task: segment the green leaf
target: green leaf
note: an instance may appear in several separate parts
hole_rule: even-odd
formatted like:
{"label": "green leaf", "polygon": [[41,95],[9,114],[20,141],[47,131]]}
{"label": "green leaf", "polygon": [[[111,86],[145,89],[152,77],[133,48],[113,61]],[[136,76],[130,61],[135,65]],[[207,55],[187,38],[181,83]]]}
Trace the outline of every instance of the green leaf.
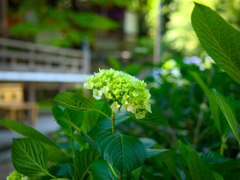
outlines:
{"label": "green leaf", "polygon": [[203,47],[216,63],[218,65],[231,77],[240,84],[240,50],[239,52],[240,46],[240,33],[230,25],[215,12],[206,6],[195,3],[195,7],[192,13],[192,25]]}
{"label": "green leaf", "polygon": [[[111,169],[106,161],[102,160],[97,160],[93,162],[91,168],[93,175],[93,179],[96,180],[118,180],[118,178],[116,178],[111,170]],[[117,174],[118,176],[118,171],[113,167],[114,170]]]}
{"label": "green leaf", "polygon": [[147,158],[149,158],[153,156],[157,155],[157,156],[153,158],[158,158],[159,161],[164,161],[166,159],[173,157],[174,153],[172,150],[168,149],[147,149],[149,148],[146,149],[147,153]]}
{"label": "green leaf", "polygon": [[72,135],[72,131],[73,131],[71,126],[62,120],[63,119],[67,120],[73,123],[78,127],[80,128],[83,122],[82,121],[81,116],[81,112],[79,111],[72,110],[64,108],[62,108],[58,106],[54,106],[52,109],[52,111],[53,115],[57,122],[62,128],[65,133],[70,136]]}
{"label": "green leaf", "polygon": [[189,168],[192,179],[197,180],[204,180],[202,179],[211,180],[223,180],[222,176],[219,174],[215,172],[210,170],[201,160],[201,159],[196,152],[190,152],[188,155],[187,159],[187,163]]}
{"label": "green leaf", "polygon": [[143,164],[146,158],[146,150],[143,144],[140,140],[135,137],[123,135],[115,134],[108,132],[102,132],[97,139],[96,142],[99,152],[106,161],[115,167],[124,174],[126,174],[139,167]]}
{"label": "green leaf", "polygon": [[[100,113],[95,111],[83,111],[82,114],[81,118],[84,123],[82,124],[81,129],[83,131],[86,133],[92,128],[100,122],[105,120],[106,118],[107,115],[108,118],[111,114],[111,111],[109,107],[108,103],[107,103],[103,101],[94,101],[93,103],[99,110],[105,114],[106,116]],[[110,121],[109,118],[108,121]]]}
{"label": "green leaf", "polygon": [[125,72],[133,76],[135,76],[139,74],[141,72],[142,68],[140,65],[135,64],[131,63],[132,64],[128,64],[125,68]]}
{"label": "green leaf", "polygon": [[135,115],[133,113],[129,113],[125,115],[128,116],[129,116],[136,121],[143,124],[159,125],[163,125],[167,126],[168,124],[168,119],[163,113],[159,112],[154,112],[152,113],[147,113],[145,117],[146,118],[140,119],[136,119]]}
{"label": "green leaf", "polygon": [[139,140],[143,143],[146,148],[152,148],[156,143],[156,141],[152,139],[148,138],[139,138]]}
{"label": "green leaf", "polygon": [[238,131],[238,126],[234,111],[233,111],[231,107],[225,99],[225,97],[221,95],[215,90],[211,90],[209,93],[209,96],[214,100],[216,104],[218,104],[223,113],[227,120],[229,125],[231,128],[234,134],[237,139],[239,144],[240,144],[240,139]]}
{"label": "green leaf", "polygon": [[206,164],[211,164],[219,162],[227,161],[227,159],[217,152],[212,151],[208,151],[210,152],[203,153],[201,156],[202,161]]}
{"label": "green leaf", "polygon": [[[111,129],[112,127],[111,121],[107,118],[105,119],[92,128],[89,134],[93,139],[96,139],[101,132],[104,131]],[[115,120],[115,124],[114,125],[116,126],[121,123],[128,120],[131,117],[125,116],[121,117],[120,118]]]}
{"label": "green leaf", "polygon": [[24,124],[14,120],[0,119],[0,124],[1,124],[10,129],[18,133],[19,134],[31,139],[36,140],[42,143],[47,151],[50,163],[51,162],[62,162],[68,160],[68,159],[65,154],[63,154],[58,146],[52,141],[47,137],[33,128]]}
{"label": "green leaf", "polygon": [[47,162],[47,153],[45,149],[39,142],[29,139],[13,139],[13,142],[11,150],[12,156],[12,161],[14,166],[17,171],[27,176],[41,176],[48,175]]}
{"label": "green leaf", "polygon": [[99,158],[100,156],[96,150],[87,149],[76,153],[76,158],[75,156],[76,162],[76,170],[77,174],[76,175],[76,179],[81,180],[85,179],[84,178],[87,174],[91,166],[91,163],[95,160]]}
{"label": "green leaf", "polygon": [[118,70],[122,70],[122,66],[119,60],[113,57],[109,57],[108,60],[109,63],[113,69]]}
{"label": "green leaf", "polygon": [[[234,178],[234,176],[239,175],[240,170],[239,166],[240,168],[240,160],[229,160],[227,161],[219,162],[212,164],[209,165],[210,168],[215,171],[222,175],[224,179],[236,179],[238,178]],[[239,174],[234,174],[235,172]]]}
{"label": "green leaf", "polygon": [[210,170],[208,166],[204,164],[200,157],[195,150],[191,147],[186,145],[179,140],[178,139],[177,145],[180,152],[184,160],[187,164],[190,174],[192,179],[197,180],[204,180],[202,179],[211,180],[223,180],[223,178],[217,173],[211,170]]}
{"label": "green leaf", "polygon": [[92,102],[81,96],[75,93],[71,92],[63,92],[58,94],[52,99],[52,100],[58,104],[59,105],[66,108],[74,110],[83,111],[92,110],[99,111],[99,110]]}

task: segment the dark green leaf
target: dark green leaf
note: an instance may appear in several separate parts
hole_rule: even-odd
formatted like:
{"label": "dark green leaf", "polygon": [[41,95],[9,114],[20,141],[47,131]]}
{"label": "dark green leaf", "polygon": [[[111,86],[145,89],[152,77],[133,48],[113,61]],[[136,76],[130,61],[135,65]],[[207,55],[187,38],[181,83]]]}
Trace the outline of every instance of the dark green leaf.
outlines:
{"label": "dark green leaf", "polygon": [[[81,118],[84,123],[82,124],[81,129],[82,131],[86,133],[92,128],[100,122],[106,119],[106,116],[105,116],[98,112],[94,111],[83,111],[82,114]],[[103,101],[94,101],[93,103],[98,109],[109,117],[111,115],[111,111],[109,107],[108,103],[107,103]],[[108,120],[110,121],[109,118]]]}
{"label": "dark green leaf", "polygon": [[239,143],[240,145],[240,139],[238,131],[238,126],[235,114],[231,107],[222,95],[221,95],[214,90],[212,90],[209,92],[209,96],[214,100],[216,104],[218,104],[223,113],[227,120],[229,125],[231,128],[233,132]]}
{"label": "dark green leaf", "polygon": [[215,172],[210,170],[201,160],[201,159],[196,152],[190,152],[188,155],[187,160],[188,168],[189,168],[192,179],[197,180],[223,180],[223,178],[219,174]]}
{"label": "dark green leaf", "polygon": [[95,160],[99,158],[100,156],[96,150],[87,149],[76,153],[76,158],[75,156],[76,162],[76,179],[81,180],[83,180],[86,175],[88,172],[91,166],[91,163]]}
{"label": "dark green leaf", "polygon": [[195,3],[195,7],[192,13],[192,25],[201,43],[204,48],[216,63],[218,65],[231,76],[234,80],[240,84],[240,50],[239,52],[240,46],[240,33],[230,25],[215,12],[206,6]]}
{"label": "dark green leaf", "polygon": [[47,153],[44,147],[37,141],[36,141],[29,139],[13,139],[13,142],[11,150],[12,156],[12,161],[14,166],[17,171],[27,176],[41,176],[46,175],[48,174],[47,163]]}
{"label": "dark green leaf", "polygon": [[[107,117],[106,119],[102,121],[92,128],[89,134],[93,139],[96,139],[101,132],[104,131],[108,130],[112,128],[111,119],[110,121]],[[121,123],[129,119],[131,117],[125,116],[121,117],[119,119],[115,120],[115,124],[114,125],[116,126]]]}
{"label": "dark green leaf", "polygon": [[56,95],[52,100],[62,107],[74,110],[83,111],[92,110],[99,111],[99,109],[91,102],[85,98],[75,93],[71,92],[64,92]]}
{"label": "dark green leaf", "polygon": [[146,156],[146,150],[144,146],[140,140],[135,137],[123,135],[114,134],[109,132],[102,132],[97,139],[96,142],[99,152],[106,161],[111,164],[124,174],[130,172],[135,169],[139,167],[144,163]]}
{"label": "dark green leaf", "polygon": [[223,178],[217,173],[211,170],[210,170],[208,166],[204,164],[200,157],[195,150],[191,147],[186,145],[179,140],[177,143],[179,151],[187,165],[192,179],[197,180],[205,180],[203,179],[210,180],[223,180]]}
{"label": "dark green leaf", "polygon": [[[102,160],[97,160],[93,162],[91,168],[93,175],[93,179],[96,180],[118,180],[118,178],[116,178],[111,170],[111,169],[106,161]],[[118,171],[114,168],[113,168],[117,175],[118,175]]]}
{"label": "dark green leaf", "polygon": [[224,157],[220,154],[217,152],[212,151],[204,153],[201,155],[201,157],[202,161],[207,164],[211,164],[219,162],[227,161],[227,158]]}
{"label": "dark green leaf", "polygon": [[163,113],[159,112],[155,112],[151,113],[147,113],[145,117],[146,118],[140,119],[136,119],[135,115],[133,113],[129,113],[125,115],[127,116],[130,116],[132,118],[136,121],[143,124],[159,125],[166,125],[167,127],[168,123],[168,119]]}
{"label": "dark green leaf", "polygon": [[173,157],[174,153],[172,150],[168,149],[147,149],[149,148],[146,149],[147,153],[147,158],[149,158],[153,156],[157,155],[157,156],[153,158],[158,158],[158,161],[164,161],[166,159]]}

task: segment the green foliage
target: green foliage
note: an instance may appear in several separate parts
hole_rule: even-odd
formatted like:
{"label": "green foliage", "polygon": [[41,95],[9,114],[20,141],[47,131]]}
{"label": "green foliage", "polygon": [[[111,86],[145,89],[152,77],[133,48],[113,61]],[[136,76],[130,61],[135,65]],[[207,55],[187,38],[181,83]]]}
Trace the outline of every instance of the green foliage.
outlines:
{"label": "green foliage", "polygon": [[38,142],[31,139],[13,139],[12,150],[11,148],[12,156],[12,161],[14,166],[16,170],[27,176],[37,176],[48,175],[47,162],[47,153],[43,146]]}
{"label": "green foliage", "polygon": [[191,147],[186,145],[180,141],[178,141],[178,148],[180,152],[183,157],[185,162],[186,162],[189,169],[190,174],[192,179],[196,180],[200,180],[204,179],[208,180],[223,180],[223,178],[217,173],[209,169],[202,161],[200,157],[195,150]]}
{"label": "green foliage", "polygon": [[135,114],[129,113],[124,116],[129,116],[135,120],[136,121],[143,124],[159,125],[166,125],[164,126],[168,125],[168,119],[163,113],[159,112],[155,112],[151,113],[147,113],[145,118],[141,119],[136,119],[134,115]]}
{"label": "green foliage", "polygon": [[209,8],[205,6],[196,3],[192,15],[192,24],[195,31],[202,45],[215,62],[237,82],[240,84],[240,62],[239,58],[240,54],[239,50],[240,46],[240,32],[235,29],[224,21],[218,14]]}
{"label": "green foliage", "polygon": [[91,163],[95,160],[99,158],[99,155],[97,151],[96,150],[88,149],[76,153],[76,165],[75,163],[76,169],[76,179],[82,180],[85,177],[89,170],[91,166]]}
{"label": "green foliage", "polygon": [[42,143],[47,151],[49,159],[49,161],[59,163],[66,161],[69,158],[64,154],[63,154],[58,146],[52,141],[44,135],[34,129],[33,128],[14,120],[0,119],[0,124],[1,124],[14,131],[28,138],[30,138],[34,140],[36,140]]}
{"label": "green foliage", "polygon": [[108,132],[102,132],[99,136],[96,141],[99,152],[103,157],[106,161],[115,167],[121,172],[124,174],[126,174],[134,170],[140,166],[142,165],[145,160],[146,156],[146,150],[144,146],[140,140],[135,137],[128,136],[124,135],[119,135]]}
{"label": "green foliage", "polygon": [[224,98],[224,97],[216,92],[216,91],[213,90],[209,92],[209,97],[210,95],[212,99],[214,99],[215,106],[219,106],[223,113],[226,118],[227,121],[239,143],[240,145],[240,139],[238,129],[238,124],[236,118],[236,116],[230,105],[228,103]]}
{"label": "green foliage", "polygon": [[[94,162],[93,161],[91,168],[93,174],[93,178],[97,180],[115,180],[119,179],[115,177],[109,165],[106,161],[102,160],[98,160]],[[114,171],[117,172],[115,168],[114,167]]]}

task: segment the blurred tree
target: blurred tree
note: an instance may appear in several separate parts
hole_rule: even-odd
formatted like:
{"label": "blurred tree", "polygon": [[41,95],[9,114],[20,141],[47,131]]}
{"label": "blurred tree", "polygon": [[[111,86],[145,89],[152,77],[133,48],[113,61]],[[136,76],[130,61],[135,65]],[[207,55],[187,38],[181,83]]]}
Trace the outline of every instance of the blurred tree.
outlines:
{"label": "blurred tree", "polygon": [[62,0],[50,1],[46,0],[38,1],[26,0],[22,1],[18,0],[9,0],[8,23],[10,27],[10,36],[19,39],[36,40],[44,43],[62,46],[67,46],[67,47],[81,44],[82,39],[86,37],[91,40],[93,40],[95,33],[100,30],[104,31],[111,30],[115,29],[119,27],[119,22],[89,10],[94,4],[90,4],[84,3],[86,1],[72,0]]}
{"label": "blurred tree", "polygon": [[[192,10],[194,5],[193,1],[172,0],[172,2],[163,6],[163,11],[167,13],[169,17],[169,21],[166,25],[167,30],[163,38],[163,43],[169,48],[174,51],[179,53],[184,56],[190,56],[198,54],[204,51],[203,50],[200,45],[192,28],[190,19]],[[237,27],[240,22],[240,0],[216,0],[212,1],[206,0],[197,0],[195,1],[206,5],[219,12],[228,22],[232,23],[233,26]]]}

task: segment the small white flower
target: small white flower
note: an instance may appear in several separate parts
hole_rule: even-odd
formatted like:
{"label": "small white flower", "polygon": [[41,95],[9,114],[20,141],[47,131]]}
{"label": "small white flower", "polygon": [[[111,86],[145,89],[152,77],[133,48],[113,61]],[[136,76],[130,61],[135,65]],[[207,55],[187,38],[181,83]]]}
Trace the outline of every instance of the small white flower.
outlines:
{"label": "small white flower", "polygon": [[133,110],[133,106],[130,104],[128,104],[126,105],[127,111],[132,112]]}
{"label": "small white flower", "polygon": [[120,109],[121,112],[126,112],[126,110],[127,110],[125,105],[122,105]]}
{"label": "small white flower", "polygon": [[102,91],[100,90],[94,89],[93,92],[93,97],[98,100],[100,100],[102,95]]}
{"label": "small white flower", "polygon": [[101,89],[102,93],[107,94],[109,90],[109,87],[105,86],[102,88]]}
{"label": "small white flower", "polygon": [[152,113],[151,109],[151,105],[150,104],[146,104],[148,105],[145,105],[145,109],[149,112]]}
{"label": "small white flower", "polygon": [[145,118],[145,113],[144,112],[140,112],[135,115],[137,119],[141,119]]}
{"label": "small white flower", "polygon": [[114,113],[117,113],[119,110],[120,105],[119,105],[117,101],[115,101],[110,107]]}
{"label": "small white flower", "polygon": [[93,89],[94,83],[90,81],[89,81],[85,83],[84,84],[84,88],[89,89]]}

